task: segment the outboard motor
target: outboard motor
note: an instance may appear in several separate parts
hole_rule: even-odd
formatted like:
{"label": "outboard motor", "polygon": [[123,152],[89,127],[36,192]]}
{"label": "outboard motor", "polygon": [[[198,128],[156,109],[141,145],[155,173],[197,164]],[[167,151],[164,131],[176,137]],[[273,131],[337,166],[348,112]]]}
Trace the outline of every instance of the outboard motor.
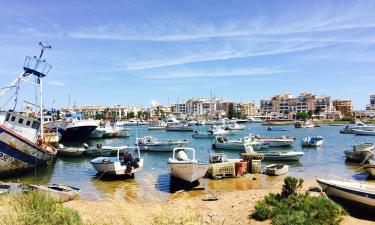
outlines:
{"label": "outboard motor", "polygon": [[128,151],[127,150],[124,154],[124,163],[125,163],[127,167],[127,170],[129,173],[132,169],[132,167],[136,169],[137,168],[139,167],[138,161],[139,163],[140,159],[136,157],[135,156],[132,152]]}
{"label": "outboard motor", "polygon": [[85,143],[82,145],[84,149],[89,149],[89,145],[86,143]]}
{"label": "outboard motor", "polygon": [[97,148],[100,149],[102,148],[102,144],[97,144]]}

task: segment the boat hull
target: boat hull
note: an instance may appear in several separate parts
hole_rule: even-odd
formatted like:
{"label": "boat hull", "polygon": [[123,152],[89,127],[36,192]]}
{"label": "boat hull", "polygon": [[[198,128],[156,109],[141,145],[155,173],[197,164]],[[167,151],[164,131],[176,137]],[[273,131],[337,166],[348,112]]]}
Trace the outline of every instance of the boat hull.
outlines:
{"label": "boat hull", "polygon": [[148,144],[138,144],[138,145],[142,151],[149,151],[166,152],[172,152],[174,148],[181,147],[185,146],[186,143],[166,143],[154,144],[150,143]]}
{"label": "boat hull", "polygon": [[365,165],[364,168],[367,173],[373,178],[375,178],[375,165]]}
{"label": "boat hull", "polygon": [[293,143],[293,141],[292,140],[288,141],[280,140],[269,140],[262,139],[258,140],[261,141],[266,145],[270,147],[288,147],[292,145]]}
{"label": "boat hull", "polygon": [[143,167],[143,163],[144,161],[142,158],[138,163],[139,167],[135,169],[133,167],[130,172],[127,170],[126,165],[121,165],[121,164],[117,159],[116,157],[99,157],[92,160],[91,159],[91,163],[94,168],[99,174],[114,175],[129,175],[141,171]]}
{"label": "boat hull", "polygon": [[362,129],[353,129],[352,132],[353,134],[360,135],[371,136],[375,136],[375,130],[365,130],[361,128]]}
{"label": "boat hull", "polygon": [[171,174],[172,176],[183,180],[189,182],[193,182],[205,176],[208,170],[209,166],[209,164],[194,163],[171,163],[170,166]]}
{"label": "boat hull", "polygon": [[296,152],[292,154],[284,153],[264,153],[264,160],[269,161],[299,161],[302,156],[304,155],[303,152]]}
{"label": "boat hull", "polygon": [[7,177],[20,174],[32,170],[37,167],[44,166],[46,165],[48,161],[52,159],[54,155],[52,153],[48,152],[40,147],[5,127],[0,124],[0,177]]}
{"label": "boat hull", "polygon": [[62,142],[66,141],[83,140],[88,138],[91,132],[95,130],[97,126],[75,126],[77,127],[73,127],[65,128],[66,129],[62,132],[62,136],[61,140]]}
{"label": "boat hull", "polygon": [[243,150],[247,149],[245,148],[245,144],[239,144],[241,143],[235,144],[231,143],[227,144],[229,143],[215,143],[211,146],[215,149],[219,149],[232,150]]}
{"label": "boat hull", "polygon": [[287,173],[288,171],[288,165],[281,165],[283,166],[279,168],[276,164],[271,165],[267,166],[265,172],[267,175],[276,176],[283,175]]}

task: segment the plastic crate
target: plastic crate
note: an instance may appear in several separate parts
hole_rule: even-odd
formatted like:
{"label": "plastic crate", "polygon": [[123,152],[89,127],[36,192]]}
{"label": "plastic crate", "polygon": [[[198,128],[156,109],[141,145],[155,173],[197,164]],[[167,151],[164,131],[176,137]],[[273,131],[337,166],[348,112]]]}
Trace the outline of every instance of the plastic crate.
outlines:
{"label": "plastic crate", "polygon": [[234,162],[225,162],[221,163],[217,163],[211,164],[210,165],[208,172],[209,174],[212,178],[221,177],[233,177],[236,175],[235,164]]}

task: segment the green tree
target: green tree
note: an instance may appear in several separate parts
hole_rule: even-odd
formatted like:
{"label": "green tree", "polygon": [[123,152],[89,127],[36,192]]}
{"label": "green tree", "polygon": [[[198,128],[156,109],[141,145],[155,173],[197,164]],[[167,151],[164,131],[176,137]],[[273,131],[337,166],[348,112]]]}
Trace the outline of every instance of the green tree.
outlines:
{"label": "green tree", "polygon": [[305,112],[297,112],[296,115],[296,119],[299,120],[304,120],[308,119],[308,114]]}
{"label": "green tree", "polygon": [[314,114],[312,110],[309,110],[307,114],[309,119],[310,118],[311,118],[313,114]]}
{"label": "green tree", "polygon": [[228,110],[228,118],[231,119],[236,115],[236,112],[235,112],[233,103],[229,103]]}
{"label": "green tree", "polygon": [[130,119],[135,117],[135,116],[134,112],[130,112],[128,113],[127,114],[127,118]]}

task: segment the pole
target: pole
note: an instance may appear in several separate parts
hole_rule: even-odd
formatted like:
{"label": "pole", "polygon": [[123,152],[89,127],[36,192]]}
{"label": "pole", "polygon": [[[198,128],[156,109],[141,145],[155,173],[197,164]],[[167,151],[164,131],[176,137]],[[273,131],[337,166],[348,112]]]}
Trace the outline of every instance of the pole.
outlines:
{"label": "pole", "polygon": [[39,86],[40,84],[40,121],[41,119],[40,124],[40,136],[43,141],[44,130],[43,123],[44,123],[43,110],[43,86],[42,79],[40,78],[38,78],[40,83]]}

